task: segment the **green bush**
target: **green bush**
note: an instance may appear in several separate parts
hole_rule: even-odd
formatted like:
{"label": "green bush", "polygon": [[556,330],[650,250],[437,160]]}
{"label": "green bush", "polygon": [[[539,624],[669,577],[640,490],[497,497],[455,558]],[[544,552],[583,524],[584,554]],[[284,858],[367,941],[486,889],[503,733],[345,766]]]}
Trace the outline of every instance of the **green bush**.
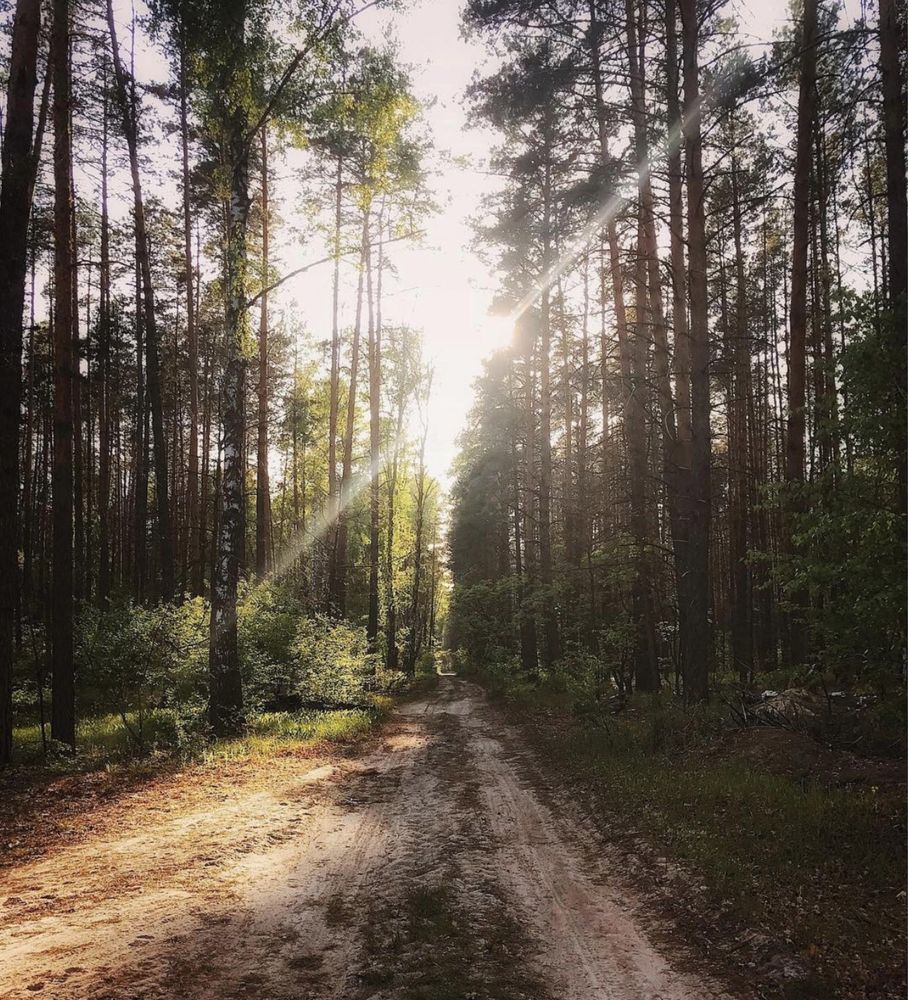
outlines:
{"label": "green bush", "polygon": [[255,585],[244,585],[239,596],[238,613],[238,627],[239,649],[247,703],[253,711],[266,707],[284,708],[300,695],[301,672],[295,649],[297,635],[306,614],[305,609],[297,595],[286,586],[269,581]]}
{"label": "green bush", "polygon": [[93,708],[120,713],[200,703],[205,686],[208,650],[208,613],[203,600],[196,598],[177,604],[162,604],[150,607],[124,602],[102,612],[92,606],[84,606],[77,617],[75,633],[75,655],[79,670],[78,687],[80,702]]}
{"label": "green bush", "polygon": [[364,630],[356,626],[322,616],[300,620],[294,639],[292,651],[296,690],[302,700],[321,702],[328,704],[366,704],[367,692],[377,688],[377,657],[368,653]]}

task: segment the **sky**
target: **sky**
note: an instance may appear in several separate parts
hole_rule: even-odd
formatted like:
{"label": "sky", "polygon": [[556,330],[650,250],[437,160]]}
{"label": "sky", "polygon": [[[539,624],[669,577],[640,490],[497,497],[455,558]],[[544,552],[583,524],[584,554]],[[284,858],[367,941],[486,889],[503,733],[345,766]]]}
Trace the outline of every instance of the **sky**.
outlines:
{"label": "sky", "polygon": [[[461,29],[462,0],[413,0],[401,10],[367,10],[356,22],[368,41],[380,45],[386,38],[395,41],[401,61],[410,67],[413,90],[426,107],[425,119],[437,151],[451,154],[431,182],[441,210],[427,221],[425,238],[417,245],[397,245],[390,254],[398,275],[385,278],[384,319],[391,324],[406,323],[422,329],[426,357],[434,366],[433,394],[429,409],[427,461],[430,472],[447,487],[458,440],[472,402],[472,382],[480,372],[484,358],[510,341],[511,327],[506,319],[489,315],[497,283],[472,250],[471,218],[480,212],[482,195],[499,182],[488,172],[488,156],[496,138],[492,132],[472,125],[462,97],[475,73],[491,72],[495,65],[482,41],[463,39]],[[330,329],[329,287],[324,274],[314,271],[289,284],[287,304],[312,329]],[[733,0],[728,6],[752,41],[768,42],[789,18],[789,0]]]}

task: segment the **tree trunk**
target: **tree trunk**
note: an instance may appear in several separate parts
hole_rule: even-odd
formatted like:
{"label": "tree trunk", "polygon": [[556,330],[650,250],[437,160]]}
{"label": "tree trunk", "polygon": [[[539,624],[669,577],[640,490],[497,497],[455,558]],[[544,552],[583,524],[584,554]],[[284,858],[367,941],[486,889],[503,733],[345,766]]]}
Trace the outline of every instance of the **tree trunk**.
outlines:
{"label": "tree trunk", "polygon": [[144,597],[147,572],[147,525],[148,471],[148,413],[145,378],[145,327],[141,299],[141,273],[136,265],[135,277],[136,374],[137,372],[135,427],[134,462],[133,544],[134,548],[133,575],[133,596],[137,602]]}
{"label": "tree trunk", "polygon": [[31,197],[33,106],[36,77],[37,50],[40,27],[40,0],[18,0],[14,17],[2,152],[2,187],[0,191],[0,293],[0,765],[9,761],[12,744],[12,675],[15,621],[19,599],[18,539],[19,435],[21,392],[21,364],[28,233]]}
{"label": "tree trunk", "polygon": [[731,646],[733,665],[742,686],[749,684],[753,673],[753,633],[751,572],[747,560],[750,515],[749,504],[749,435],[748,404],[751,392],[751,357],[748,327],[746,276],[742,236],[742,210],[740,201],[737,157],[733,154],[731,165],[735,259],[735,317],[731,397],[728,409],[729,499],[729,538],[732,581],[731,596]]}
{"label": "tree trunk", "polygon": [[540,563],[540,581],[545,589],[543,621],[543,663],[548,668],[560,657],[560,638],[556,611],[557,601],[554,588],[551,531],[552,464],[551,427],[551,303],[549,285],[545,277],[551,265],[551,219],[553,210],[552,199],[551,160],[552,153],[551,126],[549,122],[546,131],[546,154],[543,200],[543,289],[540,304],[540,416],[539,449],[540,455],[538,528]]}
{"label": "tree trunk", "polygon": [[267,128],[263,125],[261,137],[262,175],[262,291],[260,303],[257,451],[256,500],[256,574],[259,579],[266,577],[271,568],[271,505],[268,460],[269,454],[268,431],[268,297],[267,292],[269,260],[269,220],[267,143]]}
{"label": "tree trunk", "polygon": [[698,54],[699,28],[696,0],[680,0],[679,6],[683,27],[684,109],[683,123],[687,169],[687,213],[689,256],[691,431],[691,456],[688,487],[681,497],[686,506],[688,550],[686,567],[690,586],[688,597],[689,633],[681,657],[685,699],[704,702],[708,696],[708,672],[711,653],[709,547],[711,503],[710,476],[710,396],[707,273],[704,190],[701,139]]}
{"label": "tree trunk", "polygon": [[102,116],[101,203],[99,337],[99,355],[100,381],[98,515],[99,565],[97,599],[99,608],[106,608],[109,601],[111,585],[110,528],[111,445],[110,436],[110,406],[111,390],[110,353],[111,342],[110,319],[110,230],[108,208],[108,123],[107,90],[106,85]]}
{"label": "tree trunk", "polygon": [[337,155],[335,171],[335,206],[333,245],[332,310],[332,327],[329,396],[328,459],[328,518],[330,545],[329,580],[329,604],[335,594],[337,575],[338,517],[337,452],[338,419],[339,413],[340,312],[339,308],[343,178],[343,156]]}
{"label": "tree trunk", "polygon": [[[420,648],[420,607],[424,522],[425,518],[426,484],[425,452],[428,433],[428,419],[423,427],[417,480],[417,496],[415,534],[414,573],[410,615],[410,630],[405,667],[408,674],[414,675]],[[430,375],[426,398],[427,402],[431,391],[431,375]]]}
{"label": "tree trunk", "polygon": [[369,237],[369,206],[365,207],[363,214],[360,259],[360,267],[357,286],[356,305],[353,339],[351,349],[351,368],[347,402],[346,424],[343,446],[342,471],[340,490],[337,541],[335,557],[336,562],[333,591],[331,597],[332,609],[342,617],[346,610],[346,590],[348,529],[347,525],[352,473],[352,455],[361,335],[365,264]]}
{"label": "tree trunk", "polygon": [[[788,421],[787,425],[785,475],[787,482],[797,490],[805,479],[806,357],[808,257],[810,214],[810,187],[812,136],[815,116],[817,43],[817,0],[804,0],[801,40],[801,57],[794,184],[794,203],[788,361]],[[806,606],[806,594],[799,592],[791,596],[795,611],[790,625],[791,639],[790,657],[795,665],[803,662],[807,652],[806,627],[801,618]],[[800,496],[792,497],[792,509],[796,513],[801,507]],[[793,526],[788,524],[787,543],[791,550]]]}
{"label": "tree trunk", "polygon": [[[902,67],[899,40],[904,44],[904,5],[900,24],[896,0],[880,0],[880,65],[883,94],[883,115],[886,157],[888,236],[889,296],[893,313],[891,326],[892,354],[896,369],[894,373],[895,392],[894,407],[903,413],[908,390],[908,372],[905,354],[905,331],[908,324],[908,197],[906,193],[905,126],[905,104],[902,75]],[[903,517],[908,509],[908,434],[904,420],[899,420],[898,427],[900,510]]]}
{"label": "tree trunk", "polygon": [[[638,679],[646,689],[657,687],[655,649],[645,555],[648,539],[646,524],[645,501],[647,475],[645,409],[643,395],[645,391],[645,347],[636,331],[633,347],[629,341],[622,268],[615,216],[619,204],[616,200],[606,219],[616,332],[619,348],[619,362],[624,399],[624,431],[627,447],[630,484],[630,527],[635,549],[635,570],[632,590],[636,636],[635,666]],[[590,0],[592,60],[600,151],[603,166],[610,169],[612,161],[609,151],[606,112],[603,91],[599,42],[600,27],[595,0]],[[646,281],[645,266],[637,272],[638,302],[641,310],[646,297],[641,286]],[[633,17],[631,10],[627,25],[632,29]]]}
{"label": "tree trunk", "polygon": [[53,0],[54,137],[54,226],[55,248],[54,281],[55,296],[54,353],[53,544],[52,643],[52,710],[51,731],[54,739],[75,747],[74,665],[73,660],[73,398],[74,363],[72,306],[75,262],[72,241],[72,166],[70,140],[70,109],[71,101],[69,0]]}
{"label": "tree trunk", "polygon": [[[368,602],[367,639],[369,650],[373,653],[377,651],[379,616],[379,561],[380,557],[379,538],[380,504],[380,394],[381,332],[375,321],[373,294],[373,275],[371,251],[367,243],[365,248],[366,258],[368,331],[368,367],[370,410],[370,469],[369,598]],[[378,224],[380,239],[383,221],[380,214]]]}
{"label": "tree trunk", "polygon": [[186,514],[188,557],[188,590],[194,595],[201,594],[203,588],[204,562],[200,528],[199,417],[199,349],[195,305],[195,286],[192,247],[191,189],[189,163],[188,86],[185,63],[185,41],[181,35],[179,56],[180,90],[180,123],[182,170],[182,197],[184,252],[184,265],[186,277],[186,331],[188,358],[189,400],[189,439],[187,481],[187,510]]}
{"label": "tree trunk", "polygon": [[249,320],[247,304],[247,226],[250,204],[248,189],[248,113],[239,91],[239,71],[245,57],[245,1],[241,0],[228,8],[226,29],[232,48],[224,87],[223,126],[231,173],[230,199],[228,208],[225,286],[226,300],[226,361],[223,398],[223,465],[220,514],[212,595],[209,667],[209,720],[216,735],[238,732],[244,724],[242,683],[239,659],[237,625],[237,594],[245,537],[244,451],[246,427],[246,348]]}

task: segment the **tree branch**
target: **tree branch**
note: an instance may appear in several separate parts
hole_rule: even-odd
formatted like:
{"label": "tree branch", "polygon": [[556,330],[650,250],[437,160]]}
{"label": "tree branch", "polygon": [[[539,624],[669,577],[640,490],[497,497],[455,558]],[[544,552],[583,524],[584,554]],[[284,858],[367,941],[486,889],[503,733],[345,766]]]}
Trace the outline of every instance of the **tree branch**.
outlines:
{"label": "tree branch", "polygon": [[304,46],[298,50],[286,68],[259,117],[246,136],[245,143],[249,144],[271,116],[277,103],[297,69],[309,53],[335,28],[348,24],[366,10],[378,4],[381,0],[369,0],[356,10],[344,17],[335,20],[335,16],[343,0],[336,0],[330,12],[320,26],[312,33]]}
{"label": "tree branch", "polygon": [[[331,254],[308,263],[284,275],[275,282],[261,290],[254,296],[246,302],[246,308],[251,309],[258,303],[263,296],[270,293],[291,279],[320,265],[335,260],[335,255]],[[374,242],[367,245],[369,249],[380,245],[384,246],[405,240],[417,238],[425,234],[423,230],[415,230],[399,236]],[[357,247],[338,255],[342,258],[361,252],[365,248]]]}

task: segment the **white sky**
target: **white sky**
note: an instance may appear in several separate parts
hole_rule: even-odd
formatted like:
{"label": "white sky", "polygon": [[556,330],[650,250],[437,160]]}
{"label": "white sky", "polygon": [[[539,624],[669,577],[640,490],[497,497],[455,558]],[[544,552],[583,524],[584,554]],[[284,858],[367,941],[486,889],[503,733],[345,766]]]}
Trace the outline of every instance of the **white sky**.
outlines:
{"label": "white sky", "polygon": [[[368,40],[378,45],[388,36],[396,41],[401,61],[411,67],[413,90],[428,109],[424,115],[437,150],[452,154],[432,183],[441,211],[428,220],[426,238],[417,246],[395,246],[391,255],[398,275],[385,278],[384,319],[391,324],[406,323],[423,330],[425,352],[435,369],[429,424],[427,459],[431,473],[447,487],[458,438],[472,401],[472,382],[481,370],[482,359],[509,341],[511,332],[505,319],[488,316],[497,283],[470,249],[472,234],[469,219],[479,211],[482,194],[499,182],[487,173],[487,156],[497,137],[490,131],[469,126],[462,96],[475,72],[489,72],[493,65],[482,41],[464,41],[459,30],[463,0],[414,0],[402,11],[368,11],[356,22]],[[289,284],[287,303],[313,332],[330,329],[329,289],[325,274],[314,271]],[[769,41],[788,19],[788,0],[733,0],[728,6],[752,41]]]}

